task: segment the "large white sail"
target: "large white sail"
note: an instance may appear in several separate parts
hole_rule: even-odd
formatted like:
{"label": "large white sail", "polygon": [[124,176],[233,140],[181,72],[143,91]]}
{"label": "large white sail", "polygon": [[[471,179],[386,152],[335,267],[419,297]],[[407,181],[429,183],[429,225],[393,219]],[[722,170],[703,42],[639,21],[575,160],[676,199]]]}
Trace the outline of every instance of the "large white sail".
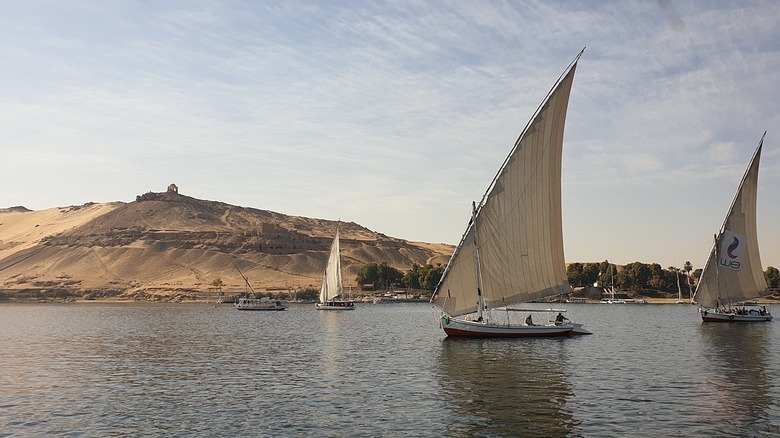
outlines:
{"label": "large white sail", "polygon": [[767,286],[761,264],[758,245],[756,218],[756,210],[759,164],[764,137],[764,133],[737,191],[733,203],[719,232],[702,274],[694,296],[694,301],[704,308],[716,307],[718,300],[724,305],[760,297],[767,293]]}
{"label": "large white sail", "polygon": [[499,307],[553,295],[571,292],[565,272],[561,206],[561,167],[565,118],[578,56],[558,81],[516,142],[512,150],[490,186],[452,257],[434,294],[433,302],[453,317],[477,311],[478,275],[475,260],[475,241],[479,251],[479,273],[484,303],[490,307]]}
{"label": "large white sail", "polygon": [[332,243],[328,260],[324,275],[319,298],[320,302],[323,303],[330,301],[341,295],[342,291],[341,271],[340,262],[340,255],[339,234],[337,228],[335,237]]}

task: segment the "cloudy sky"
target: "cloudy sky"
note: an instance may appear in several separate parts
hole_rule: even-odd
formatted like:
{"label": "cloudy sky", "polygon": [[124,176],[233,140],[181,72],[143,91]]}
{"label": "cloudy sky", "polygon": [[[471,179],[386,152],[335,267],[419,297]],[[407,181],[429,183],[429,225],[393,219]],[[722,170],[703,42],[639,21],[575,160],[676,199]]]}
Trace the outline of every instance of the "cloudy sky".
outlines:
{"label": "cloudy sky", "polygon": [[173,182],[188,196],[295,215],[352,221],[387,235],[418,241],[458,243],[468,221],[471,201],[480,199],[516,138],[559,75],[584,46],[571,95],[565,138],[563,172],[564,237],[567,261],[657,262],[665,266],[703,265],[750,158],[763,132],[767,130],[759,182],[759,230],[763,266],[780,264],[780,3],[771,1],[457,1],[329,2],[195,1],[9,1],[0,1],[0,207],[22,205],[35,210],[93,202],[130,201],[146,191],[162,191]]}

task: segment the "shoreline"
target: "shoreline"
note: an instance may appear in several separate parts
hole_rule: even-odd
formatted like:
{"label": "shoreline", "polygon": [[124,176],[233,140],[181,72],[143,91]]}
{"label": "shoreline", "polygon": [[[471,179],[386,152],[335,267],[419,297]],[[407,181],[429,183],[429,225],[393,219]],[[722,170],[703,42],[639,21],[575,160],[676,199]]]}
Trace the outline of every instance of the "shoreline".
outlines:
{"label": "shoreline", "polygon": [[[151,305],[174,304],[230,305],[234,303],[228,301],[220,302],[211,298],[195,299],[153,299],[111,298],[89,299],[57,298],[45,299],[7,297],[0,301],[0,305],[5,304],[146,304]],[[689,302],[679,303],[677,298],[658,298],[650,297],[646,298],[636,297],[645,301],[644,303],[626,303],[626,305],[660,304],[669,305],[691,305],[698,306],[698,304]],[[394,304],[425,303],[429,300],[411,299],[398,301],[390,303],[375,303],[371,301],[357,301],[361,304]],[[766,297],[750,300],[761,305],[767,305],[780,304],[780,300]],[[567,304],[584,305],[603,304],[598,300],[589,300],[585,302],[576,303],[546,302],[546,304]],[[286,301],[291,304],[312,304],[313,302],[304,302]]]}

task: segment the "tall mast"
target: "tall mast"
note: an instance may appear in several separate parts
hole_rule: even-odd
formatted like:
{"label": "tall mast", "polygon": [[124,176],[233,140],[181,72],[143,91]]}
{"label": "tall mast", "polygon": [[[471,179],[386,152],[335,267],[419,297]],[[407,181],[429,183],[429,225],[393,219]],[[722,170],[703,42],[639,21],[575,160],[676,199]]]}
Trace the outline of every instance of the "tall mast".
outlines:
{"label": "tall mast", "polygon": [[235,261],[231,260],[232,263],[239,273],[244,280],[246,284],[250,291],[251,289],[252,294],[255,294],[255,292],[251,286],[247,278],[241,271],[236,264]]}
{"label": "tall mast", "polygon": [[[720,256],[720,252],[718,247],[720,238],[723,232],[723,227],[718,234],[714,236],[715,241],[714,245],[715,255],[715,262],[716,260],[715,269],[717,298],[717,307],[720,307],[721,303],[720,289],[720,270],[718,261]],[[724,220],[724,228],[726,222]],[[730,307],[730,301],[729,304]]]}
{"label": "tall mast", "polygon": [[676,277],[678,290],[678,300],[682,300],[682,293],[680,283],[679,275],[680,271],[675,268],[676,273]]}
{"label": "tall mast", "polygon": [[473,240],[475,252],[475,268],[476,276],[477,298],[477,320],[482,322],[483,318],[484,299],[482,293],[482,281],[480,269],[479,252],[476,229],[477,227],[477,211],[475,202],[472,202],[472,221],[475,232],[473,234],[474,238]]}
{"label": "tall mast", "polygon": [[614,273],[613,266],[610,262],[611,285],[611,299],[615,299],[614,279]]}

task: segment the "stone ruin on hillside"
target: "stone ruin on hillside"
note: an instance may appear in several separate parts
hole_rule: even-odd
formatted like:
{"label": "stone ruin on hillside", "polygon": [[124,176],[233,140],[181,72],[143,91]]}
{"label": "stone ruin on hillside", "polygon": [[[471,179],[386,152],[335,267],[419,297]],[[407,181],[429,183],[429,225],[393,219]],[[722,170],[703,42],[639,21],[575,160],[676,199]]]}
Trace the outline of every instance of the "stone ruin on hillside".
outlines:
{"label": "stone ruin on hillside", "polygon": [[167,188],[166,193],[156,193],[150,191],[144,194],[136,196],[136,200],[137,202],[153,200],[165,200],[167,194],[174,194],[178,195],[178,187],[172,183]]}

